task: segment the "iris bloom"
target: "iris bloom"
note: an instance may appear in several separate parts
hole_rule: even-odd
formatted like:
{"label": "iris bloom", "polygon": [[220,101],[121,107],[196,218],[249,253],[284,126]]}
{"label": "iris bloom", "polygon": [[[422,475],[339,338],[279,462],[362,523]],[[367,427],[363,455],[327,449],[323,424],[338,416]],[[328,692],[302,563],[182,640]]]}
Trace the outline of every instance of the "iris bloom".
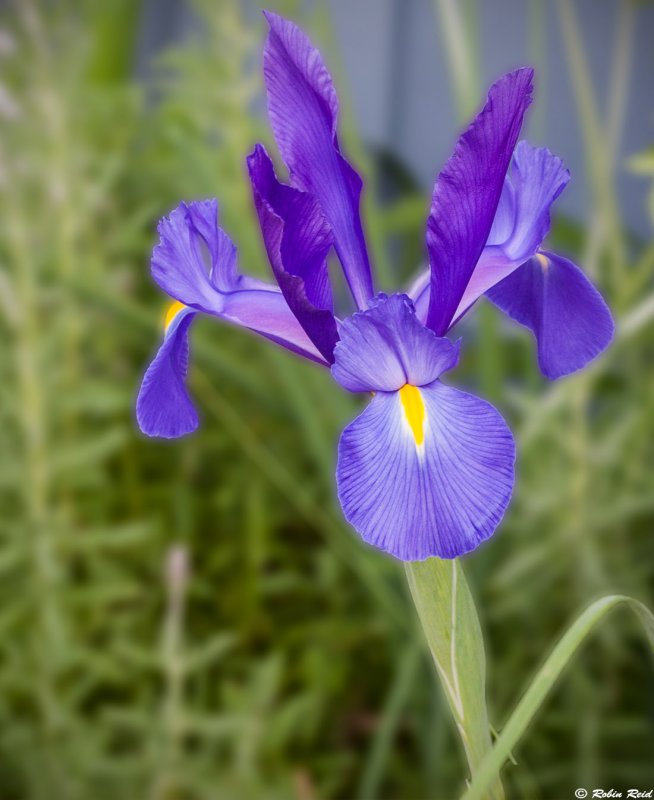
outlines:
{"label": "iris bloom", "polygon": [[[535,334],[540,368],[551,379],[581,368],[607,346],[614,329],[609,309],[579,268],[565,258],[540,248],[550,227],[550,208],[570,178],[558,157],[518,140],[525,113],[531,101],[533,70],[525,67],[505,75],[492,86],[485,105],[461,136],[435,184],[425,233],[430,266],[407,293],[375,294],[359,208],[362,180],[340,150],[337,132],[338,102],[332,80],[317,50],[294,24],[267,12],[270,29],[265,48],[264,67],[269,116],[277,145],[289,174],[288,183],[281,182],[264,147],[258,144],[247,162],[263,239],[276,284],[264,282],[240,274],[235,246],[218,224],[216,200],[180,204],[159,226],[159,241],[151,256],[154,281],[172,298],[163,343],[146,373],[137,402],[137,418],[143,433],[173,438],[192,432],[199,421],[186,387],[189,327],[198,311],[240,325],[326,367],[346,390],[373,395],[366,409],[344,430],[339,443],[337,473],[338,494],[346,518],[367,542],[405,561],[430,557],[453,558],[473,549],[494,532],[509,502],[514,478],[515,447],[511,432],[497,410],[483,400],[445,384],[441,377],[457,365],[460,346],[446,335],[482,294]],[[335,316],[326,257],[334,249],[358,311],[343,319]]]}

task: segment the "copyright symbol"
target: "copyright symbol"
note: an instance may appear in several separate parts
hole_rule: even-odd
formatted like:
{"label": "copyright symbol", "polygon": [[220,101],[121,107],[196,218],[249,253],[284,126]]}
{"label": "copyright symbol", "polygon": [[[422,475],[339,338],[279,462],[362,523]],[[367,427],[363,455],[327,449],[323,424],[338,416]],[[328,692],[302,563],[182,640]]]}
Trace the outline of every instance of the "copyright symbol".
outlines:
{"label": "copyright symbol", "polygon": [[576,798],[580,798],[582,799],[587,797],[589,792],[585,789],[583,788],[579,788],[575,790],[575,796]]}

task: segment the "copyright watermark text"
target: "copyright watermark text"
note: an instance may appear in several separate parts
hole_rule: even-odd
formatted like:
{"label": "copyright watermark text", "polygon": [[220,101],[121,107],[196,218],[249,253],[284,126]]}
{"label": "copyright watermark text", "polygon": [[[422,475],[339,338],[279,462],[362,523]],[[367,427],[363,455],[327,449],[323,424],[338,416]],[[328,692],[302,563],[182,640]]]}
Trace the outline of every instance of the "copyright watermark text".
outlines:
{"label": "copyright watermark text", "polygon": [[611,789],[602,789],[596,788],[591,790],[581,787],[574,791],[574,796],[580,800],[587,798],[614,798],[618,799],[627,798],[654,798],[654,789],[643,790],[635,789],[629,789],[622,791]]}

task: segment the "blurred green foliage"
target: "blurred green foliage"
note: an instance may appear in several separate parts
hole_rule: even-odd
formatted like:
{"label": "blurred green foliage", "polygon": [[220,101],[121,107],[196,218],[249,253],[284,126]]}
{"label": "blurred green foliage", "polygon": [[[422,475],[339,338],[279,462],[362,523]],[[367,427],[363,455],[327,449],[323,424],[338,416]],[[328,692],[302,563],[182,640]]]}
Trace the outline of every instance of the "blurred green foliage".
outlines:
{"label": "blurred green foliage", "polygon": [[[199,2],[201,35],[160,59],[148,94],[129,77],[138,15],[133,2],[52,4],[23,1],[2,13],[0,127],[0,436],[0,790],[3,800],[286,798],[452,798],[466,777],[460,753],[397,564],[362,546],[342,520],[334,497],[333,472],[337,436],[358,405],[321,371],[246,334],[204,319],[193,332],[192,388],[203,413],[200,433],[176,444],[145,440],[135,429],[133,403],[142,370],[159,341],[163,303],[146,271],[157,219],[182,199],[218,195],[224,224],[237,243],[244,271],[266,274],[245,175],[244,156],[268,132],[254,109],[261,92],[259,67],[263,28],[243,21],[237,0]],[[558,246],[580,257],[603,288],[620,321],[616,344],[586,373],[548,387],[536,374],[528,336],[496,320],[492,352],[471,323],[460,382],[472,386],[482,371],[501,392],[496,400],[517,430],[519,457],[516,498],[500,534],[467,562],[488,639],[491,707],[501,722],[556,636],[582,604],[608,591],[620,590],[652,604],[654,573],[651,540],[654,506],[653,242],[632,241],[617,217],[607,143],[596,133],[590,163],[595,192],[587,231],[560,220],[554,234]],[[651,668],[630,621],[616,618],[575,664],[505,771],[511,797],[567,798],[575,786],[654,785],[654,699]],[[368,228],[386,282],[406,280],[416,267],[427,198],[407,191],[387,208],[376,208],[374,182],[380,172],[347,128],[345,139],[367,177]]]}

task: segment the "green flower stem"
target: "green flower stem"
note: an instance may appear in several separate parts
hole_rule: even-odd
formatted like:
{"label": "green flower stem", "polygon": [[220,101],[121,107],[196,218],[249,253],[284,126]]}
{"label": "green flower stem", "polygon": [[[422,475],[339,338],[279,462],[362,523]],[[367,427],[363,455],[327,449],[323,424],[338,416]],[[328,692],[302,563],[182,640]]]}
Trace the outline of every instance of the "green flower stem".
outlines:
{"label": "green flower stem", "polygon": [[[492,746],[485,694],[485,655],[481,629],[476,609],[459,560],[446,561],[433,558],[422,562],[414,562],[406,565],[407,577],[412,596],[448,702],[462,742],[472,778]],[[494,778],[484,796],[493,800],[502,800],[504,793],[498,774]]]}

